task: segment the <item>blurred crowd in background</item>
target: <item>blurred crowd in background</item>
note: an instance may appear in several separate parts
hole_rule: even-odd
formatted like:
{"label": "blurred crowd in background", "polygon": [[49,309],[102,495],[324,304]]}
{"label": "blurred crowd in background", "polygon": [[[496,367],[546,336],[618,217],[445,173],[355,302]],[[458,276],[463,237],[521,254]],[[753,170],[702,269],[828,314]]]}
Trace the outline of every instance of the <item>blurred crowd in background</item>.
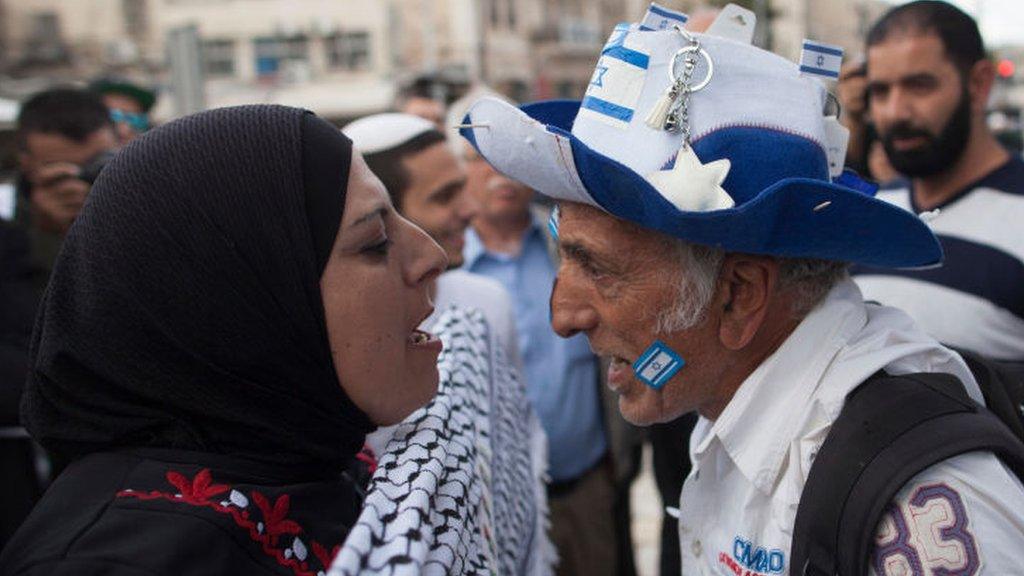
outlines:
{"label": "blurred crowd in background", "polygon": [[[99,172],[115,151],[157,124],[203,109],[261,101],[308,108],[346,131],[387,186],[400,211],[439,241],[453,263],[497,282],[511,296],[513,348],[551,443],[553,540],[572,567],[571,541],[578,539],[579,573],[596,573],[587,568],[592,561],[619,575],[636,573],[630,530],[630,486],[640,471],[640,445],[651,442],[656,483],[664,505],[673,506],[687,472],[686,440],[694,417],[641,430],[625,423],[600,381],[600,367],[581,336],[563,342],[548,327],[547,296],[556,268],[545,237],[546,210],[523,185],[504,179],[455,136],[454,128],[474,98],[491,94],[519,103],[548,98],[580,98],[589,82],[602,42],[617,21],[634,21],[646,6],[643,0],[293,0],[0,0],[0,289],[0,401],[2,462],[33,462],[18,479],[5,467],[6,484],[36,497],[45,464],[18,430],[17,398],[34,311],[61,242]],[[900,179],[899,164],[888,157],[883,133],[901,121],[869,107],[887,87],[868,82],[865,40],[872,23],[894,5],[882,0],[756,0],[739,2],[759,15],[755,43],[796,61],[803,37],[845,47],[846,62],[836,87],[844,123],[852,132],[846,165],[882,184]],[[983,121],[1001,146],[1018,156],[1024,143],[1024,32],[1015,38],[985,39],[995,74]],[[678,573],[678,539],[670,512],[662,522],[660,573]],[[929,157],[956,161],[968,134],[945,133],[952,123],[935,122],[936,147]],[[710,21],[723,1],[665,0],[663,5],[689,13],[693,30]],[[997,334],[995,348],[982,351],[1006,360],[1024,360],[1024,343]],[[999,3],[977,1],[964,6],[983,22],[999,17]],[[15,528],[5,517],[0,544]],[[1008,287],[1010,300],[1020,295],[1018,286]],[[404,113],[405,117],[372,116],[387,112]],[[1008,310],[1020,314],[1020,301]]]}

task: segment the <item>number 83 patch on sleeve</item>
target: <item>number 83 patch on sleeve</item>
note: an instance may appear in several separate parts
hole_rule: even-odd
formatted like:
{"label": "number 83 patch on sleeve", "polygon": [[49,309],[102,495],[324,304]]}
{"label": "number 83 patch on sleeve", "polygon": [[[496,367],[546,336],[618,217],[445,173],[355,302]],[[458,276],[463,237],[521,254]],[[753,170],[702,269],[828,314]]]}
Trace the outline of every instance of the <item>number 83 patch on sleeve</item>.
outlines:
{"label": "number 83 patch on sleeve", "polygon": [[970,453],[953,458],[930,468],[908,483],[887,508],[879,525],[870,564],[872,576],[966,576],[1024,574],[1024,562],[1020,559],[1024,551],[1024,486],[990,453]]}

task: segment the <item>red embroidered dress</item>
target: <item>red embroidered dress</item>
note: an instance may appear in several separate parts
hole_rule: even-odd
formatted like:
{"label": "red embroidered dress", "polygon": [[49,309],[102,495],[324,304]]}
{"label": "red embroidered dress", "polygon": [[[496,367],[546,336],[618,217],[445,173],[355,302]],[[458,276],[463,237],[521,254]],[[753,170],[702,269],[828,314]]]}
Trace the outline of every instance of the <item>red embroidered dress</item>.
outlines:
{"label": "red embroidered dress", "polygon": [[351,473],[299,482],[294,478],[273,478],[275,471],[227,457],[219,467],[216,456],[168,450],[149,450],[91,455],[72,465],[60,476],[0,558],[0,574],[267,574],[301,576],[318,576],[326,573],[361,505],[361,493]]}

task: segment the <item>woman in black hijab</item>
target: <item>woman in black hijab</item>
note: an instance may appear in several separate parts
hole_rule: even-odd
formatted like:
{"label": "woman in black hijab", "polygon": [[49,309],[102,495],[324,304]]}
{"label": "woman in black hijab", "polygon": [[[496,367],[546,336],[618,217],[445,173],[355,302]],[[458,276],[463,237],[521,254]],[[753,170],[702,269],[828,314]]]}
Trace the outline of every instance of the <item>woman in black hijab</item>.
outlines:
{"label": "woman in black hijab", "polygon": [[440,340],[416,329],[432,310],[426,287],[446,266],[442,251],[424,233],[395,213],[382,186],[339,131],[306,111],[282,107],[251,106],[204,112],[160,127],[131,144],[105,169],[66,240],[38,316],[31,352],[33,368],[23,397],[22,418],[31,435],[67,466],[0,557],[2,574],[315,574],[326,569],[359,511],[362,491],[347,471],[374,425],[393,424],[430,399],[436,390]]}

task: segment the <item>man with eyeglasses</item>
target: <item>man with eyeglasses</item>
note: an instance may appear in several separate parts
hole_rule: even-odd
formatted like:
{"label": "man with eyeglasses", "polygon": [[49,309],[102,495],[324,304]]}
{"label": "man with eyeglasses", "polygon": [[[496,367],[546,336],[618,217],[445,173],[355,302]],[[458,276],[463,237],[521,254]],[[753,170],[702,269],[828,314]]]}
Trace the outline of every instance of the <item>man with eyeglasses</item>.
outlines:
{"label": "man with eyeglasses", "polygon": [[90,89],[99,94],[110,113],[111,120],[114,124],[119,143],[123,146],[149,129],[151,125],[149,114],[156,101],[156,95],[153,91],[127,80],[119,78],[99,78],[90,84]]}

